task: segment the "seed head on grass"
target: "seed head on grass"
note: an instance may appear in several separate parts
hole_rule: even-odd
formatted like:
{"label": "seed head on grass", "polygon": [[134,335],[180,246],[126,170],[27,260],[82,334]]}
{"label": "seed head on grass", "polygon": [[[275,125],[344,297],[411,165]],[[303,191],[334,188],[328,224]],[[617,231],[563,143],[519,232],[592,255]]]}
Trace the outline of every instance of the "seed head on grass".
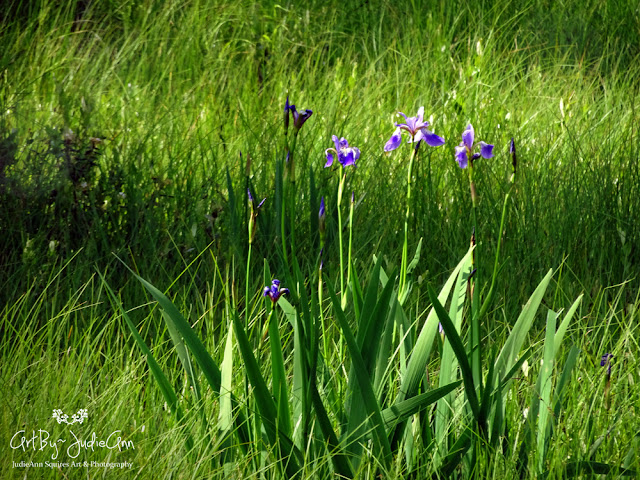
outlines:
{"label": "seed head on grass", "polygon": [[403,130],[407,132],[410,137],[407,143],[418,143],[424,140],[429,146],[436,147],[444,145],[445,140],[441,137],[428,130],[429,123],[423,121],[424,111],[424,107],[421,106],[418,111],[416,117],[407,117],[402,111],[397,114],[403,116],[406,123],[395,123],[396,129],[384,147],[384,151],[387,152],[394,150],[399,147],[401,140]]}
{"label": "seed head on grass", "polygon": [[329,148],[325,150],[327,161],[325,165],[325,168],[331,167],[337,155],[340,164],[344,167],[352,165],[355,166],[355,162],[359,159],[360,151],[357,147],[350,147],[348,141],[343,137],[339,139],[336,135],[332,135],[332,139],[336,148]]}
{"label": "seed head on grass", "polygon": [[283,294],[289,294],[289,289],[280,287],[280,283],[281,283],[278,279],[274,279],[271,286],[265,286],[263,292],[263,297],[269,297],[273,303],[275,305]]}
{"label": "seed head on grass", "polygon": [[492,158],[494,145],[488,144],[482,141],[479,142],[480,146],[480,153],[473,153],[475,134],[473,126],[469,124],[462,134],[462,142],[455,149],[456,159],[461,169],[467,168],[470,163],[473,167],[473,161],[477,159],[481,156],[486,159]]}

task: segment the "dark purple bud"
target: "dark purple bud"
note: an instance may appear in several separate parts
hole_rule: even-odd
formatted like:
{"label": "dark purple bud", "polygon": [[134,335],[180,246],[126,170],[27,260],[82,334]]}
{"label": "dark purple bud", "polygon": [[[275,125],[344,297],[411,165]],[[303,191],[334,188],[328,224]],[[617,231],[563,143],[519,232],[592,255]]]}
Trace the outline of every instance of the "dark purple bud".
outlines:
{"label": "dark purple bud", "polygon": [[283,116],[284,122],[284,129],[285,135],[287,134],[289,125],[289,118],[290,114],[289,112],[290,108],[288,96],[287,96],[284,109],[284,118]]}
{"label": "dark purple bud", "polygon": [[262,207],[266,200],[266,198],[267,197],[263,198],[261,202],[258,204],[257,209],[260,209]]}
{"label": "dark purple bud", "polygon": [[479,153],[474,153],[472,156],[472,161],[473,161],[481,157],[481,154]]}
{"label": "dark purple bud", "polygon": [[310,116],[312,115],[313,111],[308,109],[303,110],[299,112],[296,111],[292,105],[292,110],[294,121],[295,130],[299,130]]}
{"label": "dark purple bud", "polygon": [[611,360],[613,357],[613,355],[609,353],[605,353],[603,356],[602,354],[600,366],[602,367],[607,366],[607,376],[611,376]]}
{"label": "dark purple bud", "polygon": [[324,195],[322,198],[321,196],[321,201],[319,211],[319,218],[324,218],[326,213],[325,208]]}
{"label": "dark purple bud", "polygon": [[510,143],[510,146],[509,151],[512,157],[512,162],[513,174],[515,175],[517,167],[517,163],[516,150],[514,140],[512,136]]}
{"label": "dark purple bud", "polygon": [[351,203],[353,204],[355,200],[354,191],[352,191],[351,199]]}
{"label": "dark purple bud", "polygon": [[253,203],[254,199],[251,193],[250,189],[247,189],[248,198],[251,203],[252,201]]}

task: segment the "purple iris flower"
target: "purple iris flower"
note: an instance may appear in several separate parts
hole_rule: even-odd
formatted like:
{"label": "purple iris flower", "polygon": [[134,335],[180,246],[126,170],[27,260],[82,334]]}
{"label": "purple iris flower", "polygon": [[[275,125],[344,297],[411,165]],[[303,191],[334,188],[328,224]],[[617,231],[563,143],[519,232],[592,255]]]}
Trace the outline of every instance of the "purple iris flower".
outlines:
{"label": "purple iris flower", "polygon": [[408,143],[424,141],[430,146],[435,147],[441,146],[445,143],[444,139],[428,130],[429,122],[423,121],[424,111],[424,107],[421,106],[418,111],[416,117],[412,117],[408,118],[403,112],[397,112],[405,118],[406,123],[395,123],[396,129],[391,137],[384,146],[384,151],[388,152],[394,150],[399,147],[401,140],[402,130],[406,131],[410,136]]}
{"label": "purple iris flower", "polygon": [[467,167],[470,160],[473,165],[473,161],[481,156],[486,159],[492,158],[494,145],[487,144],[483,141],[479,142],[480,146],[480,153],[472,153],[474,145],[474,139],[475,135],[473,127],[470,123],[462,134],[462,141],[459,146],[455,147],[455,153],[459,166],[463,169]]}
{"label": "purple iris flower", "polygon": [[273,304],[275,304],[283,294],[289,294],[289,289],[285,288],[280,288],[280,280],[274,279],[270,288],[269,286],[264,287],[263,296],[268,297],[272,300]]}
{"label": "purple iris flower", "polygon": [[312,115],[313,111],[308,109],[303,110],[298,112],[295,105],[289,103],[288,96],[285,105],[285,118],[284,122],[285,126],[285,131],[287,130],[289,121],[288,112],[290,111],[293,117],[294,125],[296,131],[299,130],[309,117]]}
{"label": "purple iris flower", "polygon": [[339,141],[337,136],[333,134],[332,139],[335,145],[335,148],[329,148],[325,151],[327,162],[324,168],[330,167],[333,163],[336,155],[340,163],[344,167],[351,165],[355,165],[355,161],[360,157],[360,150],[356,147],[350,147],[348,142],[343,136]]}

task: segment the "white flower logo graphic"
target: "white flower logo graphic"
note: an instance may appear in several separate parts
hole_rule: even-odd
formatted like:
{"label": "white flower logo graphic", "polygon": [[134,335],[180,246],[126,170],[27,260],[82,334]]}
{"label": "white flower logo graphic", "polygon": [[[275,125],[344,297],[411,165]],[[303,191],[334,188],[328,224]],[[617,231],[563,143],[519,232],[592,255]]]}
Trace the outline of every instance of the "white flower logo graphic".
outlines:
{"label": "white flower logo graphic", "polygon": [[86,409],[81,409],[76,413],[71,416],[71,420],[69,420],[69,416],[59,409],[54,409],[51,417],[57,420],[58,424],[65,423],[71,425],[75,423],[79,423],[82,424],[87,417],[88,419],[88,413]]}

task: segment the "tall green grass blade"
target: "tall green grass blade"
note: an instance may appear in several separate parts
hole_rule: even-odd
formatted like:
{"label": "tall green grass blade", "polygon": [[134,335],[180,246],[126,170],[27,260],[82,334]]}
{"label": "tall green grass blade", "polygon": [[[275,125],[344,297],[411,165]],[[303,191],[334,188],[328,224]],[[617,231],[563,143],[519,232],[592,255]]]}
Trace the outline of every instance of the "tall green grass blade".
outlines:
{"label": "tall green grass blade", "polygon": [[581,302],[583,295],[580,295],[574,302],[566,314],[563,320],[558,328],[554,338],[554,357],[556,357],[560,348],[562,341],[567,330],[571,320],[573,316]]}
{"label": "tall green grass blade", "polygon": [[259,366],[252,351],[251,346],[236,311],[233,315],[234,332],[245,366],[246,373],[253,387],[257,405],[265,431],[279,463],[289,478],[298,478],[300,471],[300,463],[303,457],[291,440],[283,431],[279,430],[278,409],[263,377]]}
{"label": "tall green grass blade", "polygon": [[[567,386],[571,377],[571,373],[576,364],[580,349],[574,345],[571,348],[568,355],[561,375],[557,382],[553,398],[554,399],[553,418],[552,427],[559,420],[563,402],[565,389]],[[548,437],[550,437],[552,430],[548,431]]]}
{"label": "tall green grass blade", "polygon": [[[471,256],[466,256],[466,262],[462,265],[452,294],[449,311],[449,315],[453,322],[457,332],[460,333],[462,324],[463,311],[466,297],[468,278],[471,267]],[[436,408],[435,423],[435,437],[438,442],[437,455],[444,455],[447,451],[447,444],[448,436],[446,432],[449,428],[449,424],[450,414],[455,396],[453,393],[444,397],[438,403]],[[450,383],[457,378],[457,361],[450,342],[444,342],[442,349],[442,356],[440,364],[439,381],[439,386],[441,387]]]}
{"label": "tall green grass blade", "polygon": [[[569,462],[564,467],[561,478],[572,478],[583,474],[600,475],[610,475],[636,477],[640,472],[634,470],[599,462],[587,461],[579,461],[577,462]],[[548,477],[550,472],[546,471],[540,476],[544,479]]]}
{"label": "tall green grass blade", "polygon": [[291,437],[291,418],[289,404],[289,398],[284,361],[278,318],[275,312],[275,305],[269,317],[269,321],[268,332],[271,358],[272,376],[272,384],[273,394],[277,411],[278,429],[286,436]]}
{"label": "tall green grass blade", "polygon": [[[340,301],[336,296],[331,287],[328,290],[334,307],[334,311],[339,323],[355,369],[358,382],[358,386],[351,387],[362,396],[365,407],[370,420],[375,439],[376,449],[381,456],[380,459],[384,465],[389,465],[391,461],[391,450],[382,419],[380,408],[375,395],[369,376],[369,372],[361,355],[359,347],[343,312],[340,305]],[[377,278],[377,275],[371,278]]]}
{"label": "tall green grass blade", "polygon": [[301,285],[300,294],[299,311],[295,318],[294,330],[293,373],[292,405],[293,417],[293,434],[294,442],[299,449],[303,449],[305,440],[309,434],[310,415],[311,407],[309,401],[309,380],[310,364],[309,357],[312,353],[312,349],[307,340],[307,336],[312,330],[311,326],[312,320],[308,306],[309,302],[304,284],[304,279],[301,273],[296,259],[294,258],[294,268],[298,284]]}
{"label": "tall green grass blade", "polygon": [[[124,309],[120,301],[107,283],[102,273],[98,272],[105,288],[108,293],[111,302],[120,312],[126,323],[136,343],[146,358],[150,370],[171,412],[173,412],[179,425],[184,425],[184,415],[179,405],[177,396],[171,384],[164,374],[148,346],[137,330],[133,322]],[[191,451],[194,447],[194,443],[190,433],[185,432],[186,439],[185,440],[187,451]]]}
{"label": "tall green grass blade", "polygon": [[[422,380],[438,328],[438,317],[432,308],[422,328],[407,364],[406,374],[402,378],[401,384],[397,401],[401,401],[415,395]],[[438,296],[439,303],[445,303],[457,277],[462,268],[469,259],[472,250],[470,249],[465,256],[459,263],[448,278]]]}
{"label": "tall green grass blade", "polygon": [[[142,284],[158,303],[162,309],[167,314],[162,316],[166,321],[171,322],[176,330],[184,340],[194,357],[213,391],[219,395],[221,384],[221,371],[189,324],[171,301],[161,292],[154,286],[132,271],[132,273]],[[239,411],[235,419],[236,431],[243,446],[248,445],[250,436],[247,428],[245,418]]]}
{"label": "tall green grass blade", "polygon": [[538,392],[540,398],[541,406],[538,418],[537,445],[536,451],[538,472],[542,473],[544,467],[545,455],[547,448],[546,442],[547,438],[547,432],[550,427],[548,423],[549,413],[552,409],[551,397],[552,385],[552,378],[554,359],[554,354],[555,344],[554,339],[556,332],[556,321],[558,314],[550,310],[547,312],[547,319],[543,361],[542,367],[539,373],[539,381],[540,389]]}
{"label": "tall green grass blade", "polygon": [[479,422],[479,408],[478,399],[471,369],[464,346],[456,330],[455,326],[430,285],[428,285],[428,292],[431,302],[445,333],[446,339],[450,344],[460,366],[462,376],[466,395],[475,420]]}
{"label": "tall green grass blade", "polygon": [[403,421],[410,416],[421,411],[430,405],[436,402],[457,388],[462,383],[461,379],[448,385],[434,389],[426,393],[417,395],[409,399],[392,405],[381,412],[383,421],[388,429],[395,427],[399,423]]}
{"label": "tall green grass blade", "polygon": [[523,309],[496,360],[496,373],[498,378],[502,378],[506,370],[510,369],[523,344],[532,325],[538,308],[541,302],[553,273],[551,268],[538,286]]}

